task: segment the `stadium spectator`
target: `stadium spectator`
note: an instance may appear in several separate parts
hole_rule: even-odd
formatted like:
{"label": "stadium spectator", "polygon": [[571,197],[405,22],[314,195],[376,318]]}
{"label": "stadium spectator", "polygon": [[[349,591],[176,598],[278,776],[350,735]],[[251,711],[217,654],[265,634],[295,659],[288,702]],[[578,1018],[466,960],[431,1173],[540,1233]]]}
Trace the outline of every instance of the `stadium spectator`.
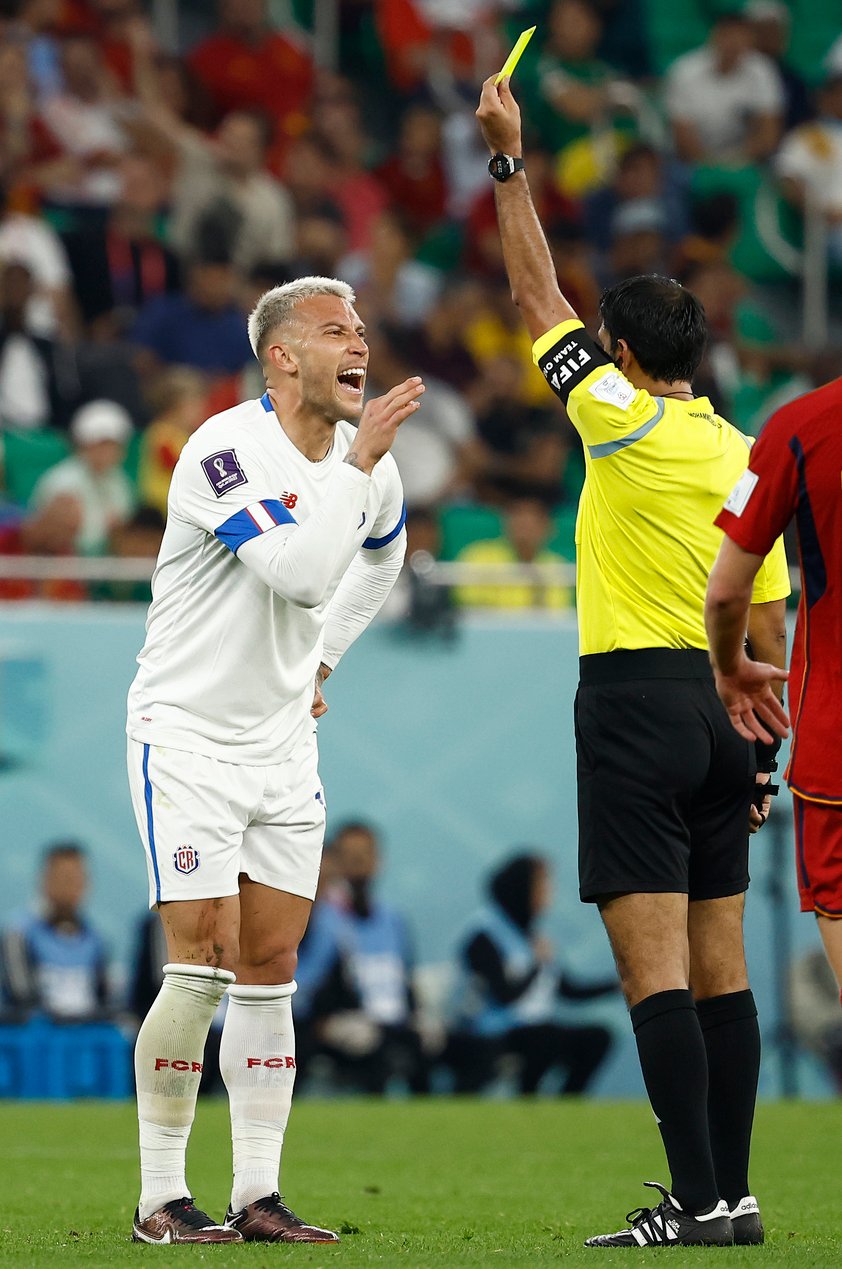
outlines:
{"label": "stadium spectator", "polygon": [[795,959],[790,966],[788,975],[789,1021],[794,1038],[803,1049],[817,1057],[826,1067],[837,1093],[842,1093],[842,1018],[839,989],[833,970],[822,951],[817,949],[805,953]]}
{"label": "stadium spectator", "polygon": [[780,140],[785,100],[780,74],[770,58],[754,49],[751,25],[743,12],[729,11],[716,18],[707,44],[678,58],[669,69],[664,86],[666,110],[671,123],[677,156],[688,163],[734,164],[759,163],[769,158]]}
{"label": "stadium spectator", "polygon": [[19,210],[33,210],[40,202],[42,182],[55,176],[66,160],[62,160],[60,146],[40,116],[36,92],[33,87],[32,64],[33,42],[27,43],[25,39],[8,36],[0,42],[0,172],[3,180],[12,190]]}
{"label": "stadium spectator", "polygon": [[64,39],[61,50],[62,88],[47,98],[42,105],[43,118],[71,164],[54,178],[42,181],[47,201],[87,222],[96,211],[110,206],[120,195],[119,161],[127,146],[122,107],[117,88],[105,64],[100,48],[94,40],[84,35],[72,35]]}
{"label": "stadium spectator", "polygon": [[12,262],[0,266],[0,428],[35,430],[48,426],[65,427],[78,389],[78,382],[72,350],[45,336],[33,333],[29,325],[34,289],[32,276],[26,265]]}
{"label": "stadium spectator", "polygon": [[136,500],[135,491],[122,466],[133,429],[127,412],[114,401],[101,400],[88,403],[76,411],[69,425],[75,452],[42,475],[32,491],[31,506],[37,513],[46,511],[56,498],[72,497],[78,504],[81,512],[81,523],[74,542],[75,552],[84,555],[99,555],[107,552],[112,532],[132,515]]}
{"label": "stadium spectator", "polygon": [[479,437],[485,449],[483,466],[476,474],[475,484],[483,501],[505,505],[511,500],[523,497],[538,499],[546,505],[556,505],[563,497],[566,471],[571,457],[572,431],[558,410],[523,404],[518,400],[524,369],[519,361],[509,355],[502,355],[487,364],[484,374],[470,389],[469,399],[475,411]]}
{"label": "stadium spectator", "polygon": [[538,929],[551,900],[550,871],[546,858],[523,852],[508,859],[490,875],[487,883],[488,903],[470,924],[459,950],[460,981],[454,1034],[450,1040],[447,1060],[454,1068],[456,1093],[478,1093],[493,1080],[503,1057],[517,1060],[517,1085],[520,1095],[534,1095],[550,1072],[556,1073],[561,1094],[584,1094],[611,1047],[611,1034],[605,1027],[574,1025],[560,1021],[559,1000],[583,1002],[620,991],[617,978],[588,985],[579,984],[557,967],[551,942]]}
{"label": "stadium spectator", "polygon": [[[500,276],[504,268],[499,233],[497,226],[493,192],[483,188],[481,193],[474,198],[465,223],[465,240],[464,263],[470,272],[494,278]],[[537,148],[526,151],[525,161],[530,171],[530,179],[535,181],[536,201],[543,222],[554,228],[560,225],[578,227],[582,220],[580,208],[568,197],[563,195],[556,184],[551,155]]]}
{"label": "stadium spectator", "polygon": [[[412,509],[431,506],[470,488],[475,471],[482,465],[483,457],[478,445],[473,415],[462,397],[445,383],[431,376],[425,379],[425,411],[413,421],[414,426],[398,433],[392,451],[401,471],[407,507]],[[371,358],[370,389],[376,393],[381,392],[388,383],[400,382],[416,370],[412,336],[405,337],[394,327],[383,326],[372,330],[368,337]]]}
{"label": "stadium spectator", "polygon": [[236,110],[258,110],[276,121],[282,138],[294,137],[301,132],[306,121],[313,85],[313,68],[311,58],[302,46],[284,34],[272,31],[268,25],[265,0],[218,0],[218,29],[192,50],[187,60],[188,66],[208,92],[219,117]]}
{"label": "stadium spectator", "polygon": [[[622,153],[611,183],[590,193],[585,200],[582,222],[588,238],[599,252],[606,253],[611,248],[616,217],[621,207],[644,200],[659,207],[666,234],[671,243],[678,243],[689,230],[690,220],[687,191],[670,161],[652,145],[637,141]],[[548,219],[537,202],[536,207],[543,224],[549,224]],[[532,170],[530,165],[530,184],[532,180]]]}
{"label": "stadium spectator", "polygon": [[338,276],[342,271],[342,263],[347,257],[348,236],[346,231],[344,217],[337,204],[331,201],[326,202],[299,215],[296,226],[294,262],[290,267],[290,271],[302,276]]}
{"label": "stadium spectator", "polygon": [[0,183],[0,261],[17,263],[26,266],[33,280],[34,290],[27,307],[26,322],[31,332],[48,337],[68,336],[74,328],[74,307],[71,285],[71,271],[65,250],[59,237],[46,221],[40,217],[11,210],[8,201],[8,192]]}
{"label": "stadium spectator", "polygon": [[165,517],[172,473],[184,444],[206,417],[207,384],[201,374],[187,367],[175,366],[164,370],[155,379],[148,395],[152,411],[152,420],[142,433],[138,482],[141,503],[155,508]]}
{"label": "stadium spectator", "polygon": [[155,296],[172,293],[179,289],[181,269],[177,256],[167,245],[165,233],[168,183],[161,166],[145,155],[135,151],[124,156],[119,164],[120,192],[116,201],[103,217],[85,223],[63,237],[73,273],[75,291],[84,320],[91,324],[100,339],[107,334],[125,335],[143,304]]}
{"label": "stadium spectator", "polygon": [[484,295],[482,286],[470,278],[456,276],[445,280],[441,291],[423,319],[423,325],[413,327],[412,334],[414,359],[420,372],[426,372],[464,394],[479,378],[478,366],[467,346],[464,337],[465,327],[483,305]]}
{"label": "stadium spectator", "polygon": [[505,514],[504,535],[496,539],[477,541],[464,547],[457,557],[460,562],[493,570],[495,566],[511,564],[535,566],[531,578],[511,584],[493,580],[486,582],[473,581],[457,587],[456,602],[465,607],[508,609],[530,608],[559,609],[570,607],[573,593],[568,587],[547,580],[544,566],[560,565],[566,562],[560,554],[548,546],[554,527],[545,503],[533,498],[521,498],[512,503]]}
{"label": "stadium spectator", "polygon": [[88,876],[85,852],[75,841],[55,843],[45,851],[41,870],[39,911],[6,930],[0,943],[0,961],[4,1001],[21,1019],[33,1012],[44,1013],[60,1021],[77,1022],[104,1016],[110,1011],[105,948],[99,936],[84,916],[83,910],[88,888]]}
{"label": "stadium spectator", "polygon": [[[55,496],[44,508],[0,522],[0,554],[15,556],[33,555],[60,558],[74,555],[74,544],[82,526],[82,511],[80,502],[71,493]],[[0,579],[0,599],[7,600],[43,599],[55,602],[81,602],[89,597],[89,592],[83,584],[71,578],[58,578],[39,580],[23,577]]]}
{"label": "stadium spectator", "polygon": [[185,365],[212,375],[236,374],[248,363],[251,353],[244,327],[243,315],[237,303],[238,278],[226,254],[222,253],[213,257],[195,260],[188,267],[184,293],[154,296],[145,302],[138,315],[130,336],[138,350],[138,363],[142,372],[147,373],[166,365]]}
{"label": "stadium spectator", "polygon": [[817,94],[817,119],[804,124],[786,136],[775,158],[775,166],[787,199],[803,213],[809,198],[825,216],[828,224],[830,254],[835,265],[842,265],[842,70],[826,77]]}
{"label": "stadium spectator", "polygon": [[444,217],[447,206],[447,189],[445,171],[441,156],[442,139],[440,114],[428,106],[414,105],[408,109],[401,121],[396,151],[376,170],[376,176],[388,195],[394,208],[401,214],[406,224],[419,234],[430,229]]}
{"label": "stadium spectator", "polygon": [[340,76],[321,73],[312,113],[313,132],[334,156],[330,195],[340,210],[348,234],[348,249],[353,252],[367,250],[370,246],[375,223],[388,204],[388,194],[372,171],[368,170],[372,141],[365,128],[356,91],[352,82]]}
{"label": "stadium spectator", "polygon": [[423,321],[441,289],[442,275],[437,269],[414,258],[416,242],[410,225],[403,216],[393,210],[387,210],[380,215],[373,231],[369,252],[349,255],[340,264],[340,273],[358,293],[370,322],[375,317],[407,325]]}
{"label": "stadium spectator", "polygon": [[375,896],[375,883],[380,869],[381,851],[377,833],[365,822],[347,822],[333,836],[331,849],[346,895],[323,900],[323,909],[302,948],[297,977],[304,993],[298,1007],[304,1007],[309,1033],[310,1059],[317,1052],[330,1057],[342,1082],[370,1094],[384,1094],[393,1080],[403,1078],[412,1092],[428,1092],[429,1061],[424,1052],[423,1039],[413,1019],[414,1000],[411,982],[412,958],[406,922],[399,912]]}
{"label": "stadium spectator", "polygon": [[169,227],[170,240],[181,256],[189,256],[195,249],[195,240],[203,222],[211,213],[228,223],[228,250],[236,267],[246,273],[261,259],[288,259],[292,252],[293,216],[291,201],[284,188],[266,171],[267,159],[274,132],[273,117],[254,109],[236,109],[225,114],[212,138],[187,123],[161,96],[158,70],[148,45],[139,40],[135,48],[135,73],[147,125],[157,132],[170,160],[175,159],[176,170],[172,193],[172,215]]}
{"label": "stadium spectator", "polygon": [[611,225],[612,245],[600,279],[604,285],[613,285],[625,279],[647,274],[672,275],[671,254],[664,211],[656,200],[638,199],[623,203],[615,212]]}
{"label": "stadium spectator", "polygon": [[555,0],[550,9],[546,25],[546,37],[534,52],[528,50],[518,74],[530,126],[536,130],[544,148],[553,153],[561,151],[575,142],[587,138],[593,125],[611,123],[615,102],[618,96],[618,77],[615,71],[597,55],[603,32],[603,21],[596,5],[587,0]]}
{"label": "stadium spectator", "polygon": [[792,27],[792,14],[784,0],[748,0],[744,11],[751,24],[754,48],[773,62],[777,68],[784,91],[785,103],[783,124],[786,131],[806,121],[812,114],[810,95],[804,79],[791,65],[788,56]]}
{"label": "stadium spectator", "polygon": [[[641,1067],[668,1157],[672,1191],[657,1184],[661,1202],[630,1215],[628,1228],[586,1240],[593,1246],[761,1243],[764,1236],[757,1203],[748,1188],[748,1169],[760,1055],[756,1005],[748,985],[742,930],[749,832],[763,824],[752,790],[753,754],[730,730],[712,686],[704,626],[704,588],[719,540],[710,513],[748,462],[745,440],[714,415],[709,402],[696,399],[691,381],[704,347],[705,319],[699,302],[670,278],[634,278],[602,294],[598,342],[589,336],[558,284],[547,244],[531,203],[527,176],[516,168],[523,144],[520,112],[508,85],[485,81],[477,114],[498,184],[497,206],[510,284],[533,340],[535,362],[561,399],[587,450],[587,474],[576,521],[581,675],[575,703],[581,899],[597,905],[611,943],[635,1032]],[[782,542],[778,542],[738,634],[761,654],[779,647],[789,583]],[[625,742],[624,714],[649,737],[644,758]],[[623,787],[620,801],[605,795],[606,778]]]}

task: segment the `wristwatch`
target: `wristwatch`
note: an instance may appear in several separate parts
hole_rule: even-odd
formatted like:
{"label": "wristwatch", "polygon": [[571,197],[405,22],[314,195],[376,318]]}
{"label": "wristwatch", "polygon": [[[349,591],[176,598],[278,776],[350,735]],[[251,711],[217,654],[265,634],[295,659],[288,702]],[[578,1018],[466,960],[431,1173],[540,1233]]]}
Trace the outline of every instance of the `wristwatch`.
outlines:
{"label": "wristwatch", "polygon": [[499,152],[493,155],[489,161],[488,168],[490,175],[499,182],[504,182],[517,172],[524,170],[524,160],[520,157],[515,157]]}

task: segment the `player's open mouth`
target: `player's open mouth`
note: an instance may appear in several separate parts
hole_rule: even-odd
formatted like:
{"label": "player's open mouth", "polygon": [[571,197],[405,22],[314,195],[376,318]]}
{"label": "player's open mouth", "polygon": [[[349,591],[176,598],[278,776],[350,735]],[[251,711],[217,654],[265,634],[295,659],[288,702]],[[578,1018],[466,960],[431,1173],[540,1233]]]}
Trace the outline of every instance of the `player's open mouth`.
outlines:
{"label": "player's open mouth", "polygon": [[364,367],[352,367],[340,372],[336,377],[340,386],[352,395],[359,397],[363,395],[363,387],[366,371]]}

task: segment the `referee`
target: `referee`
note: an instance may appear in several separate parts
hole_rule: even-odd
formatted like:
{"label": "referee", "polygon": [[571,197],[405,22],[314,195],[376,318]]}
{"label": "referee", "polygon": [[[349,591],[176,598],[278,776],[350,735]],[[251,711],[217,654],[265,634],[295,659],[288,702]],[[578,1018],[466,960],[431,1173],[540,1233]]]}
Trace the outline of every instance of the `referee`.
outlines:
{"label": "referee", "polygon": [[[748,1184],[749,1152],[760,1056],[756,1010],[746,973],[742,928],[749,834],[764,818],[754,806],[756,761],[751,745],[733,731],[714,689],[703,620],[706,581],[722,536],[712,522],[749,459],[748,441],[691,391],[706,339],[705,314],[696,298],[671,279],[648,276],[627,280],[602,295],[599,343],[593,341],[562,294],[523,170],[520,114],[507,83],[484,85],[477,115],[492,158],[499,226],[512,293],[533,338],[535,362],[564,405],[583,442],[586,472],[576,531],[581,662],[576,707],[581,899],[599,905],[630,1010],[645,1084],[663,1139],[672,1178],[653,1209],[640,1209],[625,1230],[588,1239],[590,1246],[758,1243],[764,1239],[759,1211]],[[784,648],[784,602],[789,586],[783,546],[779,541],[757,574],[747,628],[753,651],[762,660],[780,663]]]}

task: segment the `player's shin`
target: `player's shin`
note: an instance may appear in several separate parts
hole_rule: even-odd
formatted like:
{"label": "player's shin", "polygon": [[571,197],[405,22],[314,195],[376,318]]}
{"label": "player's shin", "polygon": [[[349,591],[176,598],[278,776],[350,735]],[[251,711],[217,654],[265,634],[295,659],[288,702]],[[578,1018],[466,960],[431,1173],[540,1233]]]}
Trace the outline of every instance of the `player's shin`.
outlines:
{"label": "player's shin", "polygon": [[231,988],[220,1050],[220,1068],[229,1096],[231,1118],[234,1172],[231,1206],[233,1213],[279,1189],[280,1156],[291,1104],[295,1074],[295,1042],[291,1002],[296,986],[293,982],[279,985],[241,985]]}
{"label": "player's shin", "polygon": [[194,1116],[206,1040],[214,1013],[234,975],[227,971],[206,966],[166,964],[162,987],[138,1033],[135,1051],[135,1067],[140,1137],[142,1192],[138,1210],[141,1222],[165,1204],[189,1194],[185,1176],[185,1158],[187,1142]]}

